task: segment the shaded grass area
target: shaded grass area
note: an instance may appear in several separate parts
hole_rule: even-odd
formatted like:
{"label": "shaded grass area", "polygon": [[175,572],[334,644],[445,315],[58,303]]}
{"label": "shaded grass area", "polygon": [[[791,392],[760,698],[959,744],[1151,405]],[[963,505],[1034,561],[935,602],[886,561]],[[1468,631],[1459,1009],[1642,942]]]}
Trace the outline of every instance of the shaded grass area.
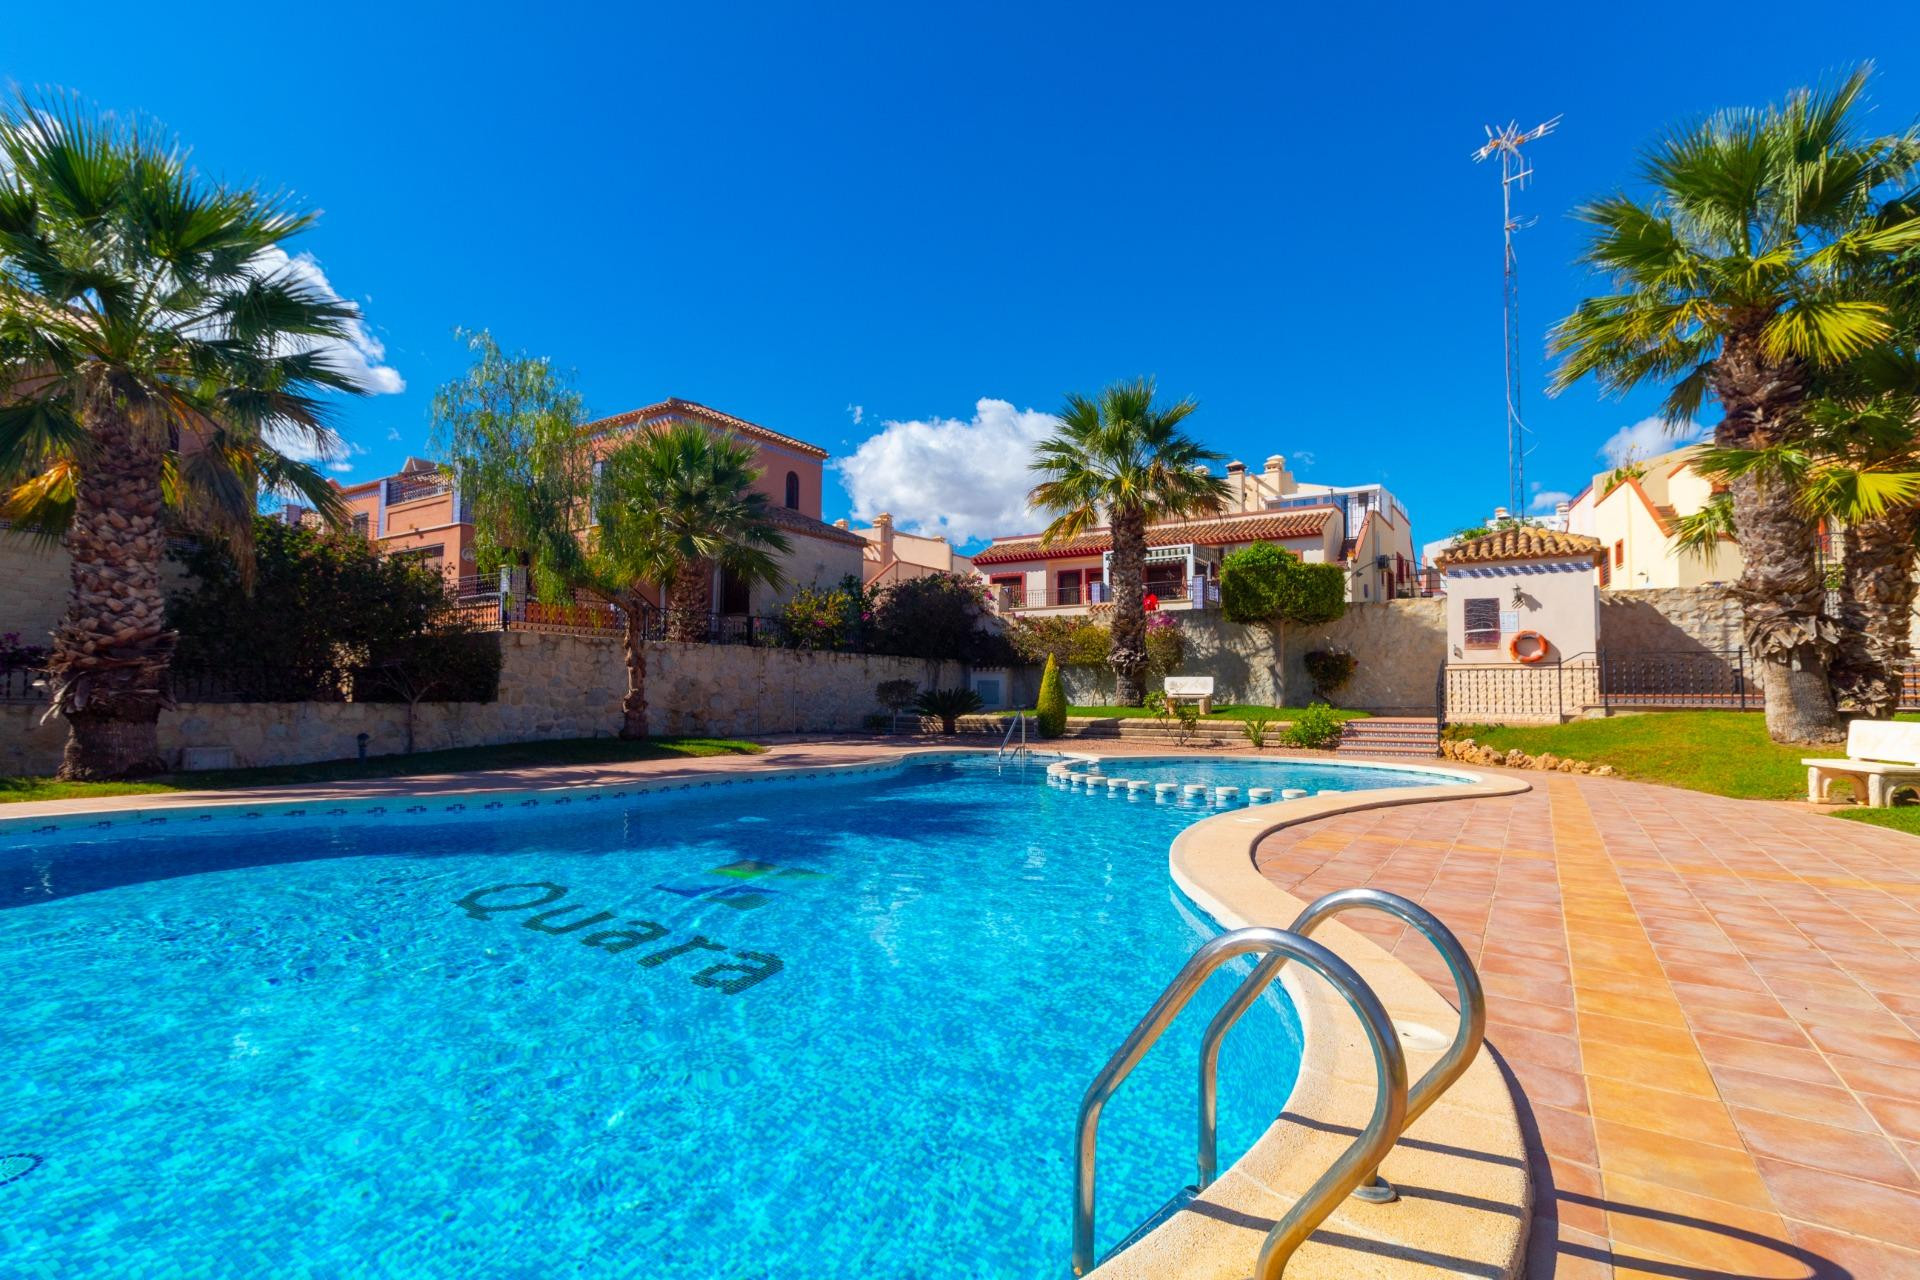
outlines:
{"label": "shaded grass area", "polygon": [[[1245,721],[1257,717],[1275,720],[1293,720],[1301,714],[1303,708],[1231,704],[1216,704],[1204,719],[1215,721]],[[1069,706],[1067,710],[1068,717],[1126,719],[1150,718],[1152,713],[1144,707],[1106,706]],[[1334,716],[1341,720],[1366,718],[1368,713],[1356,710],[1332,708]],[[1026,708],[1029,714],[1033,714],[1033,708]]]}
{"label": "shaded grass area", "polygon": [[[1806,770],[1802,758],[1844,756],[1842,747],[1774,743],[1767,735],[1763,716],[1756,712],[1712,711],[1670,711],[1575,721],[1560,726],[1448,726],[1448,738],[1467,737],[1500,751],[1517,747],[1534,755],[1545,752],[1590,763],[1612,765],[1622,776],[1736,798],[1799,799],[1806,795]],[[1920,720],[1920,714],[1901,713],[1898,720]],[[1909,829],[1896,820],[1881,824]],[[1859,816],[1851,810],[1841,816]]]}
{"label": "shaded grass area", "polygon": [[546,766],[585,765],[762,753],[766,748],[745,740],[690,737],[665,737],[636,740],[609,738],[570,739],[454,749],[297,765],[170,774],[135,782],[77,783],[42,777],[0,775],[0,803],[105,797],[183,791],[242,789]]}

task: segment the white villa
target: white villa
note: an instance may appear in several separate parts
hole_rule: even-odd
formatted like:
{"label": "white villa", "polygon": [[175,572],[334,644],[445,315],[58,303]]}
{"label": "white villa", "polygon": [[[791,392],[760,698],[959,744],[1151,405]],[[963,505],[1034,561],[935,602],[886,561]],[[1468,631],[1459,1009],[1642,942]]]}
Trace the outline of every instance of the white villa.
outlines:
{"label": "white villa", "polygon": [[[1346,567],[1349,601],[1369,603],[1415,593],[1417,580],[1415,550],[1407,511],[1382,485],[1334,486],[1299,483],[1287,469],[1284,457],[1274,454],[1257,473],[1236,460],[1224,471],[1230,497],[1218,515],[1153,525],[1148,531],[1146,589],[1163,609],[1202,609],[1217,606],[1219,568],[1228,551],[1259,541],[1273,542],[1311,563],[1333,563]],[[1111,536],[1102,527],[1047,546],[1036,533],[998,538],[971,557],[976,570],[991,585],[996,609],[1003,614],[1032,611],[1085,612],[1109,599]]]}
{"label": "white villa", "polygon": [[1715,493],[1716,483],[1693,469],[1691,459],[1700,446],[1687,446],[1632,464],[1623,470],[1595,475],[1590,485],[1574,499],[1567,514],[1566,532],[1598,538],[1605,552],[1597,570],[1599,586],[1619,588],[1669,588],[1735,580],[1744,564],[1738,544],[1724,538],[1712,559],[1679,551],[1677,521],[1704,508]]}

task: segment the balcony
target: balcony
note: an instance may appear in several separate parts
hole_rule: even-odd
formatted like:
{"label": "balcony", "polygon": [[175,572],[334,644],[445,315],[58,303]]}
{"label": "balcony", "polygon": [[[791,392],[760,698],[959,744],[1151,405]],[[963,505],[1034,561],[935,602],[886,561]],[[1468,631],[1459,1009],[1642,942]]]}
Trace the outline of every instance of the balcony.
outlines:
{"label": "balcony", "polygon": [[[1006,586],[993,587],[990,598],[994,611],[1002,616],[1024,613],[1085,613],[1112,603],[1109,583],[1097,582],[1086,586],[1071,586],[1038,591]],[[1189,581],[1154,581],[1145,585],[1151,608],[1185,610],[1217,608],[1220,600],[1218,582],[1204,578],[1196,578]]]}

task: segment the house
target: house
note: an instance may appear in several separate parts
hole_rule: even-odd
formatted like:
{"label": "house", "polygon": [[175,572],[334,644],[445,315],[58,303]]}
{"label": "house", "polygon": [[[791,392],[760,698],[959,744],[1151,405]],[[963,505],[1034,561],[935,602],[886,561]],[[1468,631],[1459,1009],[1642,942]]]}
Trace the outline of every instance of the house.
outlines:
{"label": "house", "polygon": [[[1337,563],[1347,570],[1348,598],[1354,602],[1381,601],[1416,592],[1417,565],[1409,518],[1403,506],[1381,485],[1333,486],[1299,483],[1279,455],[1274,455],[1256,473],[1238,461],[1227,464],[1224,477],[1228,496],[1220,511],[1204,517],[1162,522],[1147,530],[1146,588],[1163,609],[1201,609],[1217,606],[1219,568],[1227,552],[1257,541],[1274,542],[1311,563]],[[996,539],[971,557],[976,570],[990,584],[996,608],[1003,613],[1039,610],[1082,612],[1107,600],[1112,536],[1105,527],[1047,545],[1036,533]]]}
{"label": "house", "polygon": [[1732,581],[1740,575],[1744,563],[1737,543],[1721,537],[1711,558],[1679,550],[1679,520],[1702,511],[1723,486],[1694,470],[1692,463],[1701,446],[1689,446],[1594,476],[1591,484],[1570,503],[1565,531],[1597,538],[1605,553],[1596,574],[1602,588],[1671,588]]}
{"label": "house", "polygon": [[[955,552],[943,535],[926,536],[901,532],[895,528],[890,513],[883,512],[875,516],[872,527],[850,530],[865,540],[863,555],[863,585],[871,587],[887,585],[937,573],[971,574],[973,567],[971,559]],[[849,522],[843,519],[834,522],[836,528],[849,529]]]}
{"label": "house", "polygon": [[[759,476],[754,487],[769,499],[769,515],[792,545],[779,559],[785,583],[777,590],[757,584],[750,588],[716,571],[713,598],[715,612],[730,615],[764,615],[777,611],[797,587],[833,584],[862,572],[866,540],[856,533],[821,520],[823,466],[828,453],[819,447],[694,402],[674,398],[584,424],[580,431],[585,447],[598,456],[632,433],[688,421],[753,445]],[[495,583],[478,581],[472,512],[438,463],[410,457],[396,475],[339,489],[351,512],[354,531],[377,542],[388,554],[412,556],[442,570],[450,585],[475,593],[497,589]],[[288,507],[286,519],[316,519],[301,507]]]}

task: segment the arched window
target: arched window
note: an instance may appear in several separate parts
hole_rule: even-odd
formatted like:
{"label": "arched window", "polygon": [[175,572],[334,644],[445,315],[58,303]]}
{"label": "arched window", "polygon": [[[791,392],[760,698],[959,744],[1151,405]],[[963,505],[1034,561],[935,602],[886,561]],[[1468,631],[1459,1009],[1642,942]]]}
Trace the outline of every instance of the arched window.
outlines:
{"label": "arched window", "polygon": [[785,486],[785,506],[790,509],[800,509],[800,479],[796,472],[791,471],[787,474]]}

